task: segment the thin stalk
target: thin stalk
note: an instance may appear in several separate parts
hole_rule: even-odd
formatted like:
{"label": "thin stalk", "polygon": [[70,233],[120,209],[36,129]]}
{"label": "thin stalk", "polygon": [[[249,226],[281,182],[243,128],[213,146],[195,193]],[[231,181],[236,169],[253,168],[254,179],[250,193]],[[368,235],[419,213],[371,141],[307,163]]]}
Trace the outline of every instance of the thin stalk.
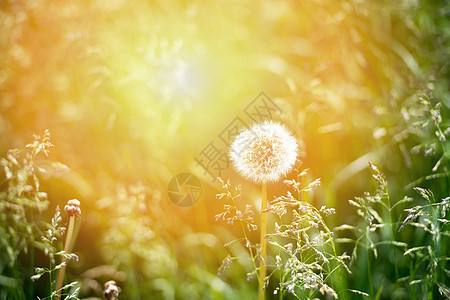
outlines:
{"label": "thin stalk", "polygon": [[[325,223],[323,219],[321,221],[322,228],[323,227],[328,235],[333,252],[334,257],[338,257],[337,256],[336,246],[333,239],[333,234]],[[339,292],[344,292],[343,280],[341,277],[341,269],[338,262],[338,266],[331,271],[330,266],[331,265],[327,264],[328,271],[330,275],[334,272],[335,269],[339,267],[339,272],[338,279],[337,279],[340,283],[340,288],[341,288]],[[320,213],[317,209],[317,208],[310,204],[309,206],[319,215],[320,215]],[[331,276],[331,281],[333,282],[333,278],[335,276]],[[346,299],[345,292],[343,298]],[[306,196],[309,197],[307,193],[305,191]],[[334,283],[333,283],[333,287],[334,287]]]}
{"label": "thin stalk", "polygon": [[433,299],[433,294],[432,292],[433,288],[433,283],[431,277],[430,279],[430,275],[427,275],[427,282],[426,287],[427,291],[428,299]]}
{"label": "thin stalk", "polygon": [[[416,298],[415,289],[416,289],[414,285],[409,285],[409,290],[411,299],[415,300]],[[415,272],[413,267],[413,263],[411,260],[410,265],[410,280],[411,282],[415,275]]]}
{"label": "thin stalk", "polygon": [[367,268],[367,272],[369,284],[369,293],[370,299],[373,299],[373,291],[372,276],[370,260],[369,243],[368,238],[368,234],[369,234],[367,230],[367,222],[365,222],[365,242],[366,254]]}
{"label": "thin stalk", "polygon": [[264,211],[267,207],[267,185],[264,181],[262,184],[262,194],[261,217],[261,229],[260,234],[261,232],[260,239],[261,250],[260,267],[259,273],[258,298],[260,300],[264,300],[265,298],[264,280],[266,276],[266,269],[267,249],[267,245],[265,237],[267,232],[267,215]]}
{"label": "thin stalk", "polygon": [[[334,257],[337,257],[337,253],[335,244],[333,238],[333,236],[331,232],[328,227],[324,224],[323,224],[324,225],[323,227],[325,228],[330,239]],[[342,271],[338,262],[338,266],[335,268],[338,268],[339,267],[338,281],[340,282],[340,292],[344,293],[343,294],[343,299],[346,299],[346,296],[344,292],[343,280],[341,271]],[[329,264],[328,266],[328,270],[330,274],[331,275],[334,271],[334,270],[330,273]],[[332,276],[330,280],[333,282],[333,277],[335,276]]]}
{"label": "thin stalk", "polygon": [[[389,224],[390,228],[391,240],[393,242],[395,241],[395,232],[393,228],[392,215],[392,210],[390,202],[390,197],[386,189],[386,195],[388,208],[389,216]],[[396,247],[394,244],[392,244],[393,250],[394,259],[395,279],[395,285],[399,277],[398,270],[397,262]]]}
{"label": "thin stalk", "polygon": [[[280,300],[282,299],[284,294],[284,290],[285,290],[283,286],[281,286],[280,289],[280,298],[281,296]],[[284,282],[286,277],[289,276],[289,272],[285,272],[282,277],[282,282]],[[295,293],[294,296],[296,296]]]}
{"label": "thin stalk", "polygon": [[50,262],[49,266],[50,272],[48,272],[49,276],[50,293],[51,295],[52,291],[53,284],[52,281],[52,271],[51,271],[53,267],[51,261],[51,260],[50,258]]}
{"label": "thin stalk", "polygon": [[[61,299],[61,295],[65,273],[67,262],[67,258],[63,254],[61,262],[63,264],[58,275],[56,290],[57,295],[56,300],[60,300]],[[75,220],[75,216],[71,215],[69,219],[69,223],[68,230],[66,238],[64,250],[65,254],[69,253],[69,248],[72,240],[74,228]]]}
{"label": "thin stalk", "polygon": [[[246,241],[246,242],[249,241],[249,240],[246,233],[244,225],[242,219],[240,219],[240,223],[243,234]],[[257,269],[255,261],[255,257],[254,257],[252,248],[250,247],[249,246],[249,251],[251,256],[252,262],[255,270]],[[237,207],[236,202],[234,199],[234,197],[231,197],[232,200],[235,207]],[[257,273],[256,275],[259,283],[259,274]]]}
{"label": "thin stalk", "polygon": [[[298,199],[299,199],[309,204],[309,196],[307,192],[303,190],[307,185],[307,180],[306,176],[303,176],[300,181],[301,185],[301,189],[298,190]],[[301,245],[302,239],[302,235],[301,231],[303,226],[303,219],[300,223],[300,233],[297,239],[299,247],[302,248],[303,246]],[[303,259],[303,250],[299,251],[300,257],[300,261],[303,265],[304,260]],[[300,298],[303,299],[305,291],[303,289],[300,289]],[[299,174],[297,177],[297,181],[299,181]]]}
{"label": "thin stalk", "polygon": [[[282,284],[284,281],[284,277],[280,269],[279,274],[279,280],[280,284],[279,295],[279,300],[282,300],[283,299],[283,295]],[[280,215],[279,220],[281,225],[282,223],[282,219]],[[281,258],[281,249],[279,249],[279,255]]]}
{"label": "thin stalk", "polygon": [[[31,274],[30,277],[34,274],[35,254],[35,247],[33,243],[29,246],[31,247],[30,252],[30,269],[31,267],[30,274]],[[30,283],[29,284],[30,286],[29,293],[28,297],[33,298],[34,296],[34,282],[32,279]],[[32,224],[34,224],[34,213],[32,210],[31,213],[30,219]],[[34,231],[33,233],[33,239],[34,237]]]}
{"label": "thin stalk", "polygon": [[[14,299],[26,299],[26,295],[24,290],[22,287],[15,285],[14,286],[14,290],[16,298]],[[16,278],[20,278],[20,274],[19,276],[18,270],[17,261],[12,267],[13,277]]]}
{"label": "thin stalk", "polygon": [[[440,234],[440,230],[438,221],[439,217],[439,207],[436,208],[432,207],[433,216],[434,222],[435,231],[433,235],[433,241],[435,249],[435,256],[439,259],[441,255],[440,246],[440,241],[441,239]],[[437,267],[433,275],[433,282],[438,282],[439,280],[439,271],[441,263],[441,262],[440,258],[437,262]],[[431,256],[430,259],[432,259]]]}

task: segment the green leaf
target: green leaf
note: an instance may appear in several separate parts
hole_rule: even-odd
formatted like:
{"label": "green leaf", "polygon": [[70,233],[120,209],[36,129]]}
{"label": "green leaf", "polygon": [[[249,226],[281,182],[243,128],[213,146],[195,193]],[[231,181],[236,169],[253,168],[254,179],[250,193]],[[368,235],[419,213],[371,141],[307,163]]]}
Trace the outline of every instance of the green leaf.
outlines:
{"label": "green leaf", "polygon": [[17,279],[9,277],[2,275],[0,275],[0,285],[10,288],[17,288],[19,286],[18,283]]}

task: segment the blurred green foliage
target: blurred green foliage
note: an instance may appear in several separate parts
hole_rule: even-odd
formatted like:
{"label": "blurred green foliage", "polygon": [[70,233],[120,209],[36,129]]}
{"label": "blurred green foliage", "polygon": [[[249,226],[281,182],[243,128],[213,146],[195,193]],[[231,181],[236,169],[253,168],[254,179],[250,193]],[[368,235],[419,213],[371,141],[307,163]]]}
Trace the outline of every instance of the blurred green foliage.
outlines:
{"label": "blurred green foliage", "polygon": [[[437,200],[449,195],[449,140],[439,141],[433,119],[427,128],[418,129],[413,123],[431,119],[420,100],[422,89],[432,93],[431,108],[440,102],[441,128],[448,129],[450,117],[449,71],[450,51],[450,5],[448,1],[414,0],[390,1],[331,0],[285,1],[131,1],[117,0],[47,1],[8,0],[0,2],[0,154],[6,158],[8,149],[21,148],[31,140],[32,134],[50,130],[54,147],[49,157],[70,166],[71,171],[56,178],[40,174],[40,189],[48,193],[49,209],[35,216],[35,222],[50,220],[55,207],[70,198],[77,198],[82,202],[84,220],[74,250],[81,258],[69,271],[69,279],[80,278],[86,284],[79,297],[101,296],[101,284],[112,276],[122,287],[122,299],[227,299],[255,297],[256,282],[245,282],[245,266],[234,268],[220,277],[214,275],[226,253],[221,246],[238,233],[213,221],[224,203],[214,198],[219,186],[210,182],[193,158],[212,140],[263,90],[284,112],[282,120],[302,140],[305,166],[310,168],[313,178],[321,177],[323,184],[313,199],[315,205],[326,204],[337,209],[330,228],[345,223],[357,225],[359,220],[346,201],[374,187],[366,167],[370,159],[382,169],[388,179],[391,198],[394,203],[407,195],[420,200],[412,188],[418,185],[432,190]],[[183,209],[171,204],[166,194],[167,184],[175,174],[186,171],[197,174],[204,184],[202,199],[194,207]],[[372,270],[376,289],[386,280],[392,280],[392,266],[387,259]],[[368,277],[362,272],[345,280],[348,288],[366,290]],[[258,188],[246,181],[243,190],[249,202],[256,202]],[[411,244],[420,233],[406,229],[397,237]],[[435,144],[437,149],[428,156],[410,150],[419,145],[428,148]],[[286,191],[282,184],[272,186],[270,198]],[[226,174],[236,183],[245,181],[230,169]],[[394,213],[395,222],[406,216],[401,206]],[[13,262],[2,252],[1,265]],[[381,292],[382,299],[390,296],[387,289]],[[343,245],[341,250],[351,252],[353,247]],[[365,265],[363,255],[355,268]],[[36,288],[36,294],[41,295],[47,291]],[[390,257],[382,248],[379,256]],[[408,271],[400,266],[400,275]],[[57,173],[59,166],[50,166]],[[11,224],[5,221],[2,230]]]}

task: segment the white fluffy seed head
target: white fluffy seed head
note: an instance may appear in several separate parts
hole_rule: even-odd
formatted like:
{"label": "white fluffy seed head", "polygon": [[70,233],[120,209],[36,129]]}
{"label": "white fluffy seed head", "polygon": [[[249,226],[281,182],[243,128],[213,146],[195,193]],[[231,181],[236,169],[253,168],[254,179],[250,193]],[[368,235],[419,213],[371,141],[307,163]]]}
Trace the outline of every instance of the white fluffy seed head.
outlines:
{"label": "white fluffy seed head", "polygon": [[298,154],[298,145],[296,139],[284,125],[270,121],[264,121],[263,123],[254,125],[250,128],[242,130],[235,138],[230,147],[230,158],[236,170],[243,176],[257,183],[266,182],[276,182],[290,171],[295,164]]}

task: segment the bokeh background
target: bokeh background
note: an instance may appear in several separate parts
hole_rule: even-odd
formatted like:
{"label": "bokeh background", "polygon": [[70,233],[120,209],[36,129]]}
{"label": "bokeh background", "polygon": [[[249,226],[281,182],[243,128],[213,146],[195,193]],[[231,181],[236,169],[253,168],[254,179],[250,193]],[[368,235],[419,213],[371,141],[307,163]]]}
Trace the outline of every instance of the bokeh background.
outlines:
{"label": "bokeh background", "polygon": [[[49,194],[50,208],[36,218],[49,221],[57,205],[62,206],[71,198],[80,199],[82,209],[82,221],[74,250],[81,258],[68,269],[69,280],[80,280],[80,297],[101,297],[104,281],[114,279],[122,287],[122,299],[249,299],[255,297],[256,281],[245,281],[246,262],[237,263],[220,277],[216,271],[227,252],[223,245],[237,235],[236,228],[213,220],[225,203],[214,196],[221,188],[194,160],[210,142],[220,145],[219,135],[237,116],[246,120],[245,108],[263,92],[284,113],[276,118],[287,125],[300,141],[303,166],[309,168],[311,178],[322,178],[322,185],[313,198],[313,204],[335,207],[337,212],[330,220],[330,228],[344,223],[355,224],[359,218],[346,201],[376,187],[367,169],[368,160],[375,162],[387,176],[393,199],[413,194],[411,182],[432,188],[437,199],[449,195],[448,177],[426,180],[440,156],[429,156],[409,151],[417,144],[433,143],[434,131],[416,133],[409,130],[412,123],[422,117],[417,99],[422,89],[431,90],[434,100],[442,103],[441,113],[445,127],[449,121],[450,5],[448,1],[389,0],[369,1],[352,0],[264,1],[162,1],[126,0],[32,1],[5,0],[0,2],[0,151],[4,157],[8,149],[22,147],[49,128],[54,146],[49,157],[68,166],[71,171],[63,174],[54,168],[41,178],[41,189]],[[193,207],[181,208],[170,202],[167,195],[167,186],[172,177],[183,172],[195,174],[203,183],[202,197]],[[220,175],[236,184],[242,184],[246,203],[259,203],[259,187],[242,178],[229,166]],[[346,279],[350,288],[366,290],[364,274]],[[281,183],[269,186],[269,198],[287,190]],[[387,268],[380,265],[374,272],[377,279],[391,276]],[[45,295],[49,288],[35,283],[35,295]],[[437,152],[448,156],[449,146],[447,141]],[[37,255],[37,261],[46,264],[46,257]],[[448,172],[443,163],[436,172]],[[351,245],[343,245],[340,250],[351,251]],[[222,154],[227,152],[226,144],[220,144]]]}

